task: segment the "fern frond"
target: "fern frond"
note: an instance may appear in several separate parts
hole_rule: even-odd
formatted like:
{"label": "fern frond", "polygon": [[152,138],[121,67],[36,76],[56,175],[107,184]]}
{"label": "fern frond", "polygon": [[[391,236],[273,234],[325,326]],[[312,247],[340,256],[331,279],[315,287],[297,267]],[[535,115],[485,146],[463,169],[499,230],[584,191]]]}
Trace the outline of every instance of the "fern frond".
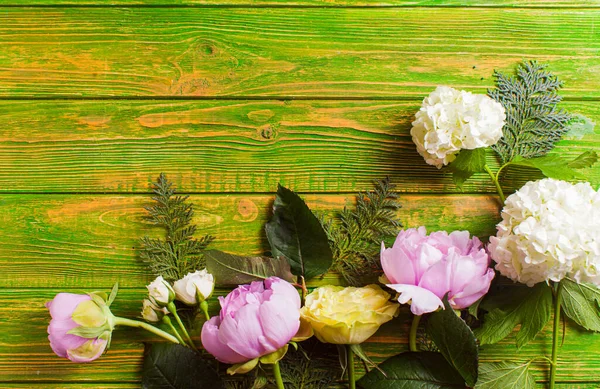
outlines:
{"label": "fern frond", "polygon": [[375,182],[375,190],[358,194],[356,208],[352,210],[346,208],[337,214],[335,220],[321,221],[328,236],[334,257],[334,269],[338,271],[350,285],[363,285],[375,281],[381,272],[379,254],[382,240],[395,236],[401,227],[400,223],[397,219],[397,211],[401,206],[398,201],[398,195],[393,184],[387,179]]}
{"label": "fern frond", "polygon": [[495,72],[496,88],[488,90],[488,95],[504,106],[506,113],[506,123],[503,129],[503,135],[499,142],[492,147],[499,155],[504,164],[518,156],[529,158],[542,156],[549,152],[568,130],[567,126],[573,116],[556,106],[563,100],[558,92],[562,87],[562,82],[555,76],[545,69],[547,65],[541,65],[534,61],[530,61],[518,66],[516,76]]}
{"label": "fern frond", "polygon": [[140,255],[142,260],[147,263],[154,275],[161,275],[168,281],[174,281],[182,278],[188,273],[205,267],[203,252],[213,239],[209,234],[198,239],[194,238],[196,231],[196,226],[191,224],[194,214],[192,204],[188,202],[188,196],[176,196],[173,184],[167,180],[165,175],[161,174],[153,188],[155,205],[145,207],[149,215],[148,218],[152,224],[163,227],[165,231],[165,239],[161,239],[146,237],[142,238],[141,242],[143,247]]}

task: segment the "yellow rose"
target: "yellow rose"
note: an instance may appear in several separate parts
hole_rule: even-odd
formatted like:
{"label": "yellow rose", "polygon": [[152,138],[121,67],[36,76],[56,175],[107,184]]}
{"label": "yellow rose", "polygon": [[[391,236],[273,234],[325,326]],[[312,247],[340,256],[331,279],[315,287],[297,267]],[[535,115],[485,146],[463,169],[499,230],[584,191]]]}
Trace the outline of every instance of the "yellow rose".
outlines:
{"label": "yellow rose", "polygon": [[388,300],[392,296],[376,285],[369,285],[361,288],[352,287],[326,286],[316,289],[306,297],[305,305],[301,310],[301,316],[310,323],[318,339],[323,342],[335,344],[360,344],[373,335],[381,325],[389,321],[398,314],[399,305]]}

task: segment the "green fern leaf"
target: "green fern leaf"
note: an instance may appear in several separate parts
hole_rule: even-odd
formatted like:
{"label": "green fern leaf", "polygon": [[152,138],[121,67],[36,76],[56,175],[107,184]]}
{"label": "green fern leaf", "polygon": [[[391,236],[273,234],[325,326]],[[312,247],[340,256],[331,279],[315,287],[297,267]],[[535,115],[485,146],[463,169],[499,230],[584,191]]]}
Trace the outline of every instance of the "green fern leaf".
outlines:
{"label": "green fern leaf", "polygon": [[163,227],[166,233],[164,239],[145,237],[140,240],[143,246],[140,255],[143,261],[147,263],[154,275],[161,275],[168,281],[174,281],[182,278],[188,273],[205,267],[203,252],[213,239],[209,234],[198,239],[194,238],[196,226],[191,224],[194,214],[192,204],[188,202],[188,196],[176,196],[172,183],[168,181],[165,175],[161,174],[153,189],[155,204],[145,208],[149,214],[149,219],[152,224]]}
{"label": "green fern leaf", "polygon": [[516,76],[495,72],[496,88],[488,90],[488,95],[503,105],[506,112],[506,123],[503,129],[503,135],[499,142],[492,147],[499,155],[503,163],[511,162],[517,156],[528,158],[543,156],[552,149],[557,141],[569,130],[568,125],[573,116],[562,109],[556,108],[563,98],[557,94],[563,83],[554,75],[546,70],[546,65],[541,65],[534,61],[530,61],[518,66]]}
{"label": "green fern leaf", "polygon": [[334,258],[333,268],[341,274],[350,285],[358,286],[376,282],[378,276],[381,272],[379,254],[382,240],[396,236],[402,224],[397,220],[397,211],[401,206],[398,201],[398,195],[393,184],[387,179],[375,182],[375,190],[367,192],[358,193],[356,209],[352,210],[346,208],[337,214],[335,220],[321,221],[328,237]]}

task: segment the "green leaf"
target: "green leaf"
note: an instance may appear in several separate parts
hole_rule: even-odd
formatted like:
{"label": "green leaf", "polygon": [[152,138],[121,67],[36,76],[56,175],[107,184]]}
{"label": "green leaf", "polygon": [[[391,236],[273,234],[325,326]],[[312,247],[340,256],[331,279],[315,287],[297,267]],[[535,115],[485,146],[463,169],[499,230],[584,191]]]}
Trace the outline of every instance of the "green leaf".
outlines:
{"label": "green leaf", "polygon": [[479,379],[474,389],[533,389],[536,387],[534,378],[529,369],[530,363],[521,364],[510,362],[498,362],[496,363],[484,363],[480,365],[479,374]]}
{"label": "green leaf", "polygon": [[478,349],[475,337],[473,333],[466,323],[456,314],[448,302],[444,297],[444,303],[445,309],[437,311],[429,315],[427,321],[426,330],[428,335],[433,341],[441,353],[452,366],[461,374],[468,386],[473,387],[477,381],[478,371]]}
{"label": "green leaf", "polygon": [[450,171],[452,171],[452,178],[457,187],[462,190],[463,185],[466,180],[470,178],[473,174],[485,171],[484,166],[485,168],[486,163],[485,159],[486,151],[485,147],[472,150],[462,150],[455,159],[449,166]]}
{"label": "green leaf", "polygon": [[503,135],[500,139],[492,148],[500,157],[503,163],[511,162],[517,155],[526,158],[541,157],[551,150],[567,131],[572,115],[557,107],[563,98],[557,93],[562,87],[562,82],[551,73],[545,70],[546,65],[537,64],[534,60],[518,66],[516,76],[495,72],[496,88],[488,90],[488,95],[503,105],[506,112],[506,122],[503,128]]}
{"label": "green leaf", "polygon": [[358,387],[364,389],[465,389],[465,382],[459,373],[454,370],[447,362],[441,354],[433,352],[406,352],[390,358],[379,365],[380,369],[386,372],[386,376],[378,370],[373,370],[361,378],[357,383]]}
{"label": "green leaf", "polygon": [[580,155],[572,161],[568,163],[568,167],[575,169],[588,168],[594,165],[598,160],[598,156],[596,152],[592,151],[586,151]]}
{"label": "green leaf", "polygon": [[283,258],[255,257],[248,257],[235,255],[215,250],[209,250],[204,253],[207,271],[212,274],[219,285],[238,285],[247,283],[258,280],[265,279],[272,276],[276,276],[289,282],[295,282],[295,278],[291,273],[289,263]]}
{"label": "green leaf", "polygon": [[118,282],[116,282],[113,287],[109,296],[106,303],[110,308],[110,306],[114,301],[117,296],[118,292]]}
{"label": "green leaf", "polygon": [[540,170],[546,177],[569,181],[576,179],[583,179],[586,177],[568,165],[571,164],[558,155],[547,155],[542,157],[527,159],[520,157],[516,157],[511,163],[511,165],[530,167]]}
{"label": "green leaf", "polygon": [[165,343],[156,343],[152,344],[146,344],[142,369],[142,389],[224,389],[225,387],[216,370],[199,354],[186,347],[180,345]]}
{"label": "green leaf", "polygon": [[277,195],[274,204],[274,213],[272,218],[265,226],[267,237],[274,257],[284,257],[290,264],[292,273],[299,276],[303,276],[307,280],[326,273],[332,264],[333,258],[327,235],[319,221],[300,197],[289,189],[279,185]]}
{"label": "green leaf", "polygon": [[572,279],[564,278],[561,282],[562,309],[566,315],[578,324],[589,330],[600,332],[600,289],[592,284],[582,283],[578,283]]}
{"label": "green leaf", "polygon": [[481,327],[475,329],[475,335],[482,345],[496,343],[508,336],[517,325],[522,324],[516,338],[517,347],[521,348],[534,338],[544,327],[550,319],[551,315],[553,298],[551,288],[545,283],[539,283],[532,287],[520,286],[514,285],[500,293],[491,294],[482,302],[481,307],[489,312],[484,317]]}

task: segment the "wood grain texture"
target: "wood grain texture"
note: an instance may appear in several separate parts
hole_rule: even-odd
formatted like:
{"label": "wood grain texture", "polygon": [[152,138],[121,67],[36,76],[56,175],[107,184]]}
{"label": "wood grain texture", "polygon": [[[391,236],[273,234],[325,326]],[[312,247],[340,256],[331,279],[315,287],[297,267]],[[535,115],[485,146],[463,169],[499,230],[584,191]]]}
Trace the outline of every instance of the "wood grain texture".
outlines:
{"label": "wood grain texture", "polygon": [[475,1],[461,0],[376,0],[372,1],[362,0],[109,0],[101,2],[97,0],[6,0],[2,6],[100,6],[104,7],[117,6],[162,6],[166,7],[183,6],[213,6],[226,7],[230,6],[261,7],[277,6],[294,7],[298,6],[343,7],[431,7],[517,7],[521,8],[550,7],[572,8],[581,7],[600,7],[600,0],[479,0]]}
{"label": "wood grain texture", "polygon": [[[101,358],[93,363],[77,365],[54,356],[48,344],[45,331],[49,318],[48,313],[44,306],[60,289],[16,289],[10,290],[0,290],[0,313],[2,313],[3,329],[0,333],[0,343],[3,347],[0,357],[0,383],[14,381],[41,382],[58,384],[63,381],[112,382],[134,383],[138,381],[144,341],[154,341],[152,335],[129,328],[117,328],[114,333],[111,349]],[[596,372],[600,364],[600,355],[596,352],[600,339],[600,335],[579,330],[569,322],[567,338],[560,355],[561,368],[558,372],[558,380],[570,382],[570,388],[576,388],[579,382],[588,383],[597,378]],[[397,353],[407,350],[407,336],[411,319],[408,309],[403,308],[399,317],[381,328],[379,332],[364,345],[364,349],[378,362]],[[513,334],[497,345],[481,348],[481,362],[489,362],[508,359],[525,360],[549,353],[551,345],[550,324],[541,336],[517,352]],[[122,289],[113,306],[113,313],[118,316],[138,317],[141,306],[141,301],[147,292],[144,288]],[[540,362],[532,365],[537,381],[546,381],[547,364]],[[210,310],[216,314],[217,307],[212,298]],[[198,335],[192,335],[196,340]]]}
{"label": "wood grain texture", "polygon": [[[399,185],[400,192],[460,192],[452,182],[450,172],[427,165],[417,152],[409,132],[420,102],[372,101],[113,101],[0,101],[0,192],[114,192],[147,193],[151,184],[161,172],[166,172],[182,192],[275,192],[278,182],[301,192],[353,192],[372,188],[372,181],[388,176]],[[556,152],[571,159],[585,150],[600,149],[600,132],[582,138],[562,141]],[[592,102],[567,102],[562,105],[569,111],[584,114],[597,122],[600,118],[600,105]],[[487,174],[477,174],[465,184],[465,192],[496,193]],[[504,180],[507,193],[532,179],[531,171],[510,170]],[[583,170],[593,184],[600,184],[600,167]],[[489,154],[489,165],[497,166],[495,155]]]}
{"label": "wood grain texture", "polygon": [[225,96],[296,97],[392,97],[423,96],[440,83],[482,92],[490,84],[493,69],[510,70],[522,59],[536,59],[550,64],[550,68],[566,82],[565,95],[578,98],[600,98],[599,58],[600,40],[600,9],[560,9],[378,8],[155,8],[68,8],[3,8],[0,13],[0,96],[15,97],[174,96],[221,97]]}
{"label": "wood grain texture", "polygon": [[[139,240],[143,235],[160,236],[162,231],[146,222],[143,206],[150,204],[150,196],[128,196],[108,195],[104,196],[46,195],[0,195],[0,220],[4,226],[0,239],[0,267],[4,276],[0,278],[0,288],[39,287],[57,287],[72,288],[83,287],[110,288],[117,280],[123,287],[134,287],[147,284],[151,277],[138,257]],[[210,195],[191,197],[196,209],[195,223],[199,226],[198,236],[209,233],[217,238],[211,248],[246,255],[261,254],[269,249],[263,230],[273,199],[272,195]],[[464,196],[452,195],[438,196],[416,195],[403,195],[401,201],[403,206],[398,216],[407,228],[424,225],[431,230],[467,229],[484,239],[495,232],[494,225],[499,218],[496,197],[483,195]],[[338,195],[305,195],[308,205],[318,211],[329,215],[354,202],[354,196]],[[334,282],[338,279],[333,275],[322,282]]]}

